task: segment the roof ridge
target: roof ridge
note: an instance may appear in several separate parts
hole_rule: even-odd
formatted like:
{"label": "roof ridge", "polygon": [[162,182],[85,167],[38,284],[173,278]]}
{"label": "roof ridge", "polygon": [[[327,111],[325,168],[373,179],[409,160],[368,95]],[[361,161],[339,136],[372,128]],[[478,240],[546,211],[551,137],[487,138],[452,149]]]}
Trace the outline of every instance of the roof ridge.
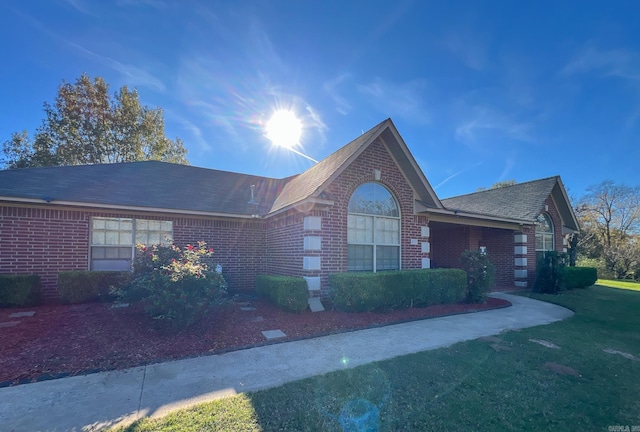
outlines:
{"label": "roof ridge", "polygon": [[443,201],[456,198],[485,193],[495,191],[502,189],[507,189],[518,186],[521,186],[532,183],[546,181],[546,180],[555,179],[557,180],[561,176],[557,175],[551,176],[539,179],[530,180],[518,183],[512,185],[508,185],[495,188],[491,188],[472,192],[441,199]]}
{"label": "roof ridge", "polygon": [[251,177],[270,180],[288,180],[300,174],[296,174],[281,178],[271,177],[234,171],[223,170],[215,168],[204,167],[193,165],[188,165],[171,162],[155,160],[142,160],[140,161],[134,161],[92,164],[66,165],[58,165],[34,167],[12,168],[7,168],[0,170],[0,173],[5,172],[11,172],[31,170],[54,170],[85,169],[89,167],[111,167],[138,164],[143,164],[147,165],[154,164],[160,164],[169,165],[177,167],[197,170],[214,171],[225,174],[247,177]]}

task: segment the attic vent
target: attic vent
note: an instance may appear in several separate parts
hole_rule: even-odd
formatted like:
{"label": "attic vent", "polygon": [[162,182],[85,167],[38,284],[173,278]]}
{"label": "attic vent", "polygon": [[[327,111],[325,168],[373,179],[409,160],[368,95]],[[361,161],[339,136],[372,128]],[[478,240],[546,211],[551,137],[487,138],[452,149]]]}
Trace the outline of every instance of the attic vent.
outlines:
{"label": "attic vent", "polygon": [[250,188],[251,198],[249,202],[248,200],[248,204],[253,205],[258,205],[259,203],[254,200],[254,195],[255,185],[251,185]]}

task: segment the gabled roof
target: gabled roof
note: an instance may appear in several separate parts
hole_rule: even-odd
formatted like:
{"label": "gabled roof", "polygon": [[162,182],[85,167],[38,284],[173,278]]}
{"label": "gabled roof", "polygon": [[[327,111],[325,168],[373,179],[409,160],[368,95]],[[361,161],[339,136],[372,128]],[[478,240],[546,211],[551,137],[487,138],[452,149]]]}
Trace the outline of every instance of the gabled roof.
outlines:
{"label": "gabled roof", "polygon": [[[155,161],[139,162],[1,170],[0,173],[0,199],[59,204],[92,205],[103,207],[166,210],[247,216],[264,213],[270,208],[277,195],[291,178],[276,179]],[[251,185],[255,185],[254,194],[256,204],[251,204]]]}
{"label": "gabled roof", "polygon": [[417,195],[418,199],[430,207],[441,208],[443,207],[435,193],[402,139],[391,119],[386,119],[332,154],[293,179],[286,184],[282,192],[275,201],[269,213],[278,212],[303,201],[315,198],[321,198],[323,190],[355,159],[378,138],[382,138],[388,149]]}
{"label": "gabled roof", "polygon": [[551,196],[554,201],[563,221],[563,225],[571,230],[579,230],[578,223],[569,201],[564,187],[559,176],[551,177],[473,193],[444,199],[442,203],[447,210],[460,211],[501,218],[520,220],[533,222],[544,209],[546,199]]}

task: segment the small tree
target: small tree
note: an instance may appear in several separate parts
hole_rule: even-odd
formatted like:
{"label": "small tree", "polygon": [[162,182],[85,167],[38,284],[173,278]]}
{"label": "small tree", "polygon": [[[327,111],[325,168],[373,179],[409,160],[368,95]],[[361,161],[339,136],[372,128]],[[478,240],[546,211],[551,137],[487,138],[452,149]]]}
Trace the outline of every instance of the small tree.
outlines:
{"label": "small tree", "polygon": [[538,261],[536,277],[534,284],[534,290],[538,292],[555,294],[564,288],[564,284],[563,280],[565,263],[566,259],[566,254],[560,254],[555,251],[545,252],[544,256]]}
{"label": "small tree", "polygon": [[486,253],[482,253],[477,251],[466,251],[461,254],[460,260],[463,268],[467,274],[467,281],[468,285],[466,302],[471,303],[481,303],[485,302],[486,298],[494,283],[495,277],[495,267],[490,261]]}
{"label": "small tree", "polygon": [[145,311],[155,319],[160,320],[173,330],[181,330],[201,319],[212,306],[221,303],[226,292],[223,276],[211,270],[203,260],[212,256],[214,250],[208,249],[205,242],[198,242],[197,246],[188,245],[182,249],[174,245],[167,246],[157,245],[149,247],[138,245],[134,265],[134,278],[130,285],[119,290],[117,294],[122,301],[133,301],[142,300],[145,306]]}

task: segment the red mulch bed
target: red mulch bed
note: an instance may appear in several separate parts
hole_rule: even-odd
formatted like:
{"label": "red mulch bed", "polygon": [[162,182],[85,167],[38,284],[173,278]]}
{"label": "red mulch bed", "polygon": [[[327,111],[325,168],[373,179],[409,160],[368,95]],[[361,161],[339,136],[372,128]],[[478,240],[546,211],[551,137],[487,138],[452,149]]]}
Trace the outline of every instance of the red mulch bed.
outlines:
{"label": "red mulch bed", "polygon": [[[21,321],[16,326],[0,328],[0,387],[74,375],[125,368],[163,361],[218,353],[267,344],[261,331],[279,329],[288,336],[269,343],[274,343],[427,318],[506,307],[511,304],[503,299],[489,298],[486,304],[453,304],[376,313],[348,313],[330,310],[319,313],[305,312],[297,314],[283,312],[264,299],[243,300],[218,309],[191,327],[177,334],[169,334],[158,329],[155,322],[142,313],[140,304],[124,308],[114,308],[108,303],[42,306],[25,309],[0,309],[0,322]],[[33,317],[9,318],[10,314],[22,311],[36,311]],[[257,310],[243,311],[240,306],[252,306]]]}

